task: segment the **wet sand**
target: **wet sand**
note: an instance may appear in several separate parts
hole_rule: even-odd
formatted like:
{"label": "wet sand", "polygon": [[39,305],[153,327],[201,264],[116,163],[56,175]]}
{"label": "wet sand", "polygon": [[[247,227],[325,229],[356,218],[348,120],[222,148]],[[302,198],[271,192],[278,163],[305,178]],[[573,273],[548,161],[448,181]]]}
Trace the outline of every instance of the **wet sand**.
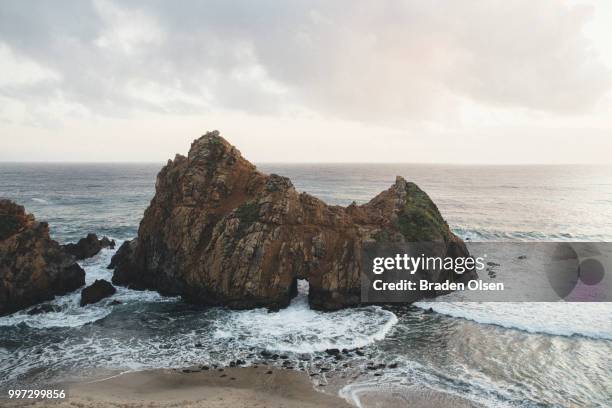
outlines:
{"label": "wet sand", "polygon": [[182,407],[239,408],[243,407],[292,408],[302,407],[307,408],[333,407],[346,408],[352,406],[341,398],[316,391],[305,373],[289,370],[272,369],[265,366],[254,368],[226,368],[222,371],[214,370],[191,372],[186,373],[181,370],[157,370],[128,373],[101,380],[65,385],[67,399],[58,401],[14,401],[0,400],[0,405],[11,407],[33,406],[31,407],[86,408],[119,407],[123,408],[150,407]]}
{"label": "wet sand", "polygon": [[125,408],[164,408],[168,407],[245,408],[249,407],[274,408],[310,408],[333,407],[345,408],[359,406],[363,408],[394,407],[414,407],[418,408],[449,407],[467,408],[480,406],[465,399],[448,394],[421,388],[404,387],[400,388],[359,386],[343,396],[347,399],[317,391],[306,373],[290,370],[273,369],[267,366],[206,370],[183,370],[165,369],[118,374],[109,378],[66,384],[60,387],[66,390],[67,396],[64,400],[0,400],[0,406],[9,407],[100,408],[104,407]]}

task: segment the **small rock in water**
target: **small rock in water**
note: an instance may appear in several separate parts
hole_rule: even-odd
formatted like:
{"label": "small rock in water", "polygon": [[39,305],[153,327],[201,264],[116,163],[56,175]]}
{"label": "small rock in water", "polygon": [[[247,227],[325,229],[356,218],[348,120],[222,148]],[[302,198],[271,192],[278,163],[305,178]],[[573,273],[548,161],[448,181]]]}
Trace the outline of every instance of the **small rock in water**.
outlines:
{"label": "small rock in water", "polygon": [[500,264],[493,262],[489,261],[491,262],[487,262],[488,267],[489,266],[494,266],[492,267],[499,266],[500,266]]}
{"label": "small rock in water", "polygon": [[81,292],[80,306],[82,307],[91,304],[96,303],[105,298],[111,296],[116,293],[116,289],[112,284],[107,281],[102,279],[103,280],[97,280],[91,285],[83,289]]}
{"label": "small rock in water", "polygon": [[336,355],[340,353],[340,350],[336,348],[329,348],[331,349],[326,349],[325,352],[329,355]]}
{"label": "small rock in water", "polygon": [[37,306],[27,312],[28,315],[34,315],[52,312],[57,312],[61,311],[61,307],[56,305],[48,304],[43,304],[38,306]]}
{"label": "small rock in water", "polygon": [[67,253],[74,256],[76,260],[81,260],[92,257],[98,253],[104,248],[109,248],[113,249],[115,246],[115,241],[105,237],[98,239],[97,234],[90,233],[86,237],[81,239],[76,243],[70,243],[62,246],[63,250]]}
{"label": "small rock in water", "polygon": [[527,258],[527,257],[526,255],[522,255],[520,256],[516,259],[523,260]]}

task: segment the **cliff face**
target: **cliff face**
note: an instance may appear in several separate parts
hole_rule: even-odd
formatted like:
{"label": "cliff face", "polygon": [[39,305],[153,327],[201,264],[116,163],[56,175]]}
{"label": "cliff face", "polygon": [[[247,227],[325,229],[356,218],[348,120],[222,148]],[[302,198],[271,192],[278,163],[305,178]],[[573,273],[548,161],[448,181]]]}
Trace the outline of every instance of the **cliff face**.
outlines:
{"label": "cliff face", "polygon": [[24,208],[8,200],[0,200],[0,315],[4,315],[69,292],[83,286],[85,274],[83,270],[75,261],[73,257],[66,254],[57,242],[50,238],[47,223],[36,221],[33,215],[25,213]]}
{"label": "cliff face", "polygon": [[[296,279],[307,279],[310,285],[309,300],[312,307],[330,310],[360,304],[360,277],[363,251],[369,246],[384,241],[434,241],[442,243],[439,256],[468,256],[467,250],[462,241],[452,234],[435,205],[416,185],[398,177],[394,185],[364,205],[331,206],[312,196],[297,192],[289,179],[276,175],[263,175],[215,130],[194,141],[187,157],[178,155],[161,170],[157,177],[156,193],[141,222],[137,239],[124,243],[112,260],[111,267],[115,268],[113,283],[139,289],[152,289],[167,295],[180,295],[194,303],[244,308],[264,306],[272,308],[286,307],[296,292]],[[445,279],[449,276],[430,276],[432,280]]]}

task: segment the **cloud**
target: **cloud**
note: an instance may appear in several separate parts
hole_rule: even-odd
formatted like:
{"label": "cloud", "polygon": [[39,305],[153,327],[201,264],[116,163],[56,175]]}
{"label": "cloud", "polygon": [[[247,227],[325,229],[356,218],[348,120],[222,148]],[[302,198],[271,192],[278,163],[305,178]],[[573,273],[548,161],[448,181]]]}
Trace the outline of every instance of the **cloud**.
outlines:
{"label": "cloud", "polygon": [[[587,111],[610,89],[610,74],[581,32],[592,10],[584,7],[571,7],[555,0],[531,1],[332,1],[141,1],[113,2],[109,0],[84,1],[26,2],[7,0],[0,4],[0,55],[11,55],[11,64],[0,64],[0,97],[26,106],[23,121],[32,121],[48,112],[65,115],[90,113],[105,116],[124,116],[135,108],[175,114],[213,111],[219,109],[258,113],[310,112],[323,116],[357,121],[394,124],[409,121],[442,121],[459,114],[466,102],[478,106],[515,109],[566,115]],[[58,104],[72,108],[49,109]]]}

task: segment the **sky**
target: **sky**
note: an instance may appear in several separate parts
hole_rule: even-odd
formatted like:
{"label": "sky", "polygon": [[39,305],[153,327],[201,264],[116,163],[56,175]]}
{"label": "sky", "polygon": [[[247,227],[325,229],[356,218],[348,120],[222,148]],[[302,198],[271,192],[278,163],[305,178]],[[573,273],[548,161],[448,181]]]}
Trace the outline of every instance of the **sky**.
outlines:
{"label": "sky", "polygon": [[612,163],[612,1],[515,0],[329,1],[200,1],[128,0],[60,1],[4,0],[0,4],[0,161],[161,162],[187,151],[192,140],[216,128],[252,162],[364,162],[488,164]]}

